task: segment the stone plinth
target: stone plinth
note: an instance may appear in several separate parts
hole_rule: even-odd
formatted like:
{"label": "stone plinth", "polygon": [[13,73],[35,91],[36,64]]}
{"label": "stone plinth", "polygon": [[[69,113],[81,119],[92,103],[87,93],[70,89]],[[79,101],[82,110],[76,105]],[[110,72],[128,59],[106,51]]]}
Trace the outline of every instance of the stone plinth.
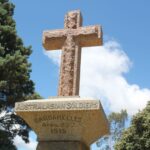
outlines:
{"label": "stone plinth", "polygon": [[[31,128],[35,131],[38,137],[39,143],[37,150],[41,150],[40,146],[43,147],[42,150],[53,150],[53,147],[55,147],[55,150],[74,150],[73,147],[81,147],[82,150],[88,150],[90,145],[94,142],[100,137],[109,133],[109,129],[107,120],[102,107],[99,100],[95,100],[90,98],[68,97],[52,98],[44,100],[29,100],[24,102],[20,102],[16,103],[15,108],[15,112],[28,123]],[[58,142],[58,149],[53,145],[57,145]],[[43,148],[48,146],[50,148]],[[75,148],[78,149],[80,148]]]}
{"label": "stone plinth", "polygon": [[62,141],[64,142],[58,142],[60,141],[54,142],[56,141],[52,142],[45,142],[41,141],[41,143],[40,141],[37,147],[37,150],[90,150],[89,146],[88,146],[81,142],[76,141],[70,142]]}

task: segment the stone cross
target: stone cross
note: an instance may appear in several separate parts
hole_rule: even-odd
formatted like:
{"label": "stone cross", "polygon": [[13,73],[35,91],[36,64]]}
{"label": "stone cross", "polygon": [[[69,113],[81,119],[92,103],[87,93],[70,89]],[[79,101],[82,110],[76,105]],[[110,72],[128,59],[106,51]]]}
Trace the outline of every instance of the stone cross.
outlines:
{"label": "stone cross", "polygon": [[44,31],[43,36],[43,46],[44,46],[46,50],[53,50],[62,49],[61,64],[58,95],[61,96],[74,96],[79,95],[80,74],[81,51],[81,47],[85,47],[102,45],[102,31],[101,27],[97,25],[93,26],[81,27],[82,25],[82,18],[81,14],[79,10],[75,10],[75,11],[68,12],[66,16],[65,17],[64,29],[62,30]]}

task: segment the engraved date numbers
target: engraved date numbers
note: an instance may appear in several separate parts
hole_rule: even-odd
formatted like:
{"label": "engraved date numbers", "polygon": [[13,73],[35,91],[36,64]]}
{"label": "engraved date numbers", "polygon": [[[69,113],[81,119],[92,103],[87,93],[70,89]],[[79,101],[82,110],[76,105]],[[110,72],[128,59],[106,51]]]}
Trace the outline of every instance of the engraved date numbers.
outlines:
{"label": "engraved date numbers", "polygon": [[51,134],[66,134],[67,133],[66,129],[62,128],[53,128],[49,131],[51,131]]}

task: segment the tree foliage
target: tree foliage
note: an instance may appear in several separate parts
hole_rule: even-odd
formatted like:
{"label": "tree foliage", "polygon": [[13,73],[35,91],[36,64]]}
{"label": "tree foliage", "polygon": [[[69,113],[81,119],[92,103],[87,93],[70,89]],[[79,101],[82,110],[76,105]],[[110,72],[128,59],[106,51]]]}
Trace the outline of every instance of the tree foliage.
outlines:
{"label": "tree foliage", "polygon": [[12,139],[12,138],[8,132],[3,130],[0,130],[0,150],[17,150],[17,149],[14,145]]}
{"label": "tree foliage", "polygon": [[127,111],[125,110],[121,110],[121,111],[120,113],[112,112],[108,117],[109,122],[110,124],[111,136],[114,141],[118,141],[116,140],[120,139],[121,136],[124,128],[125,128],[125,123],[128,117]]}
{"label": "tree foliage", "polygon": [[30,56],[31,52],[31,47],[25,47],[22,40],[17,34],[16,29],[15,22],[12,17],[14,12],[14,5],[7,0],[1,0],[0,3],[0,92],[6,97],[6,101],[3,102],[7,104],[7,105],[14,106],[14,103],[21,100],[25,100],[26,95],[33,94],[34,90],[34,84],[32,80],[30,80],[30,74],[31,70],[30,68],[31,64],[28,61],[28,57]]}
{"label": "tree foliage", "polygon": [[110,126],[110,135],[105,136],[98,141],[97,142],[97,146],[102,150],[112,150],[115,143],[121,136],[122,133],[125,127],[125,123],[128,118],[128,115],[126,110],[121,110],[119,113],[113,112],[110,114],[109,113],[108,119]]}
{"label": "tree foliage", "polygon": [[[34,93],[34,84],[32,80],[30,79],[31,65],[28,61],[28,59],[32,51],[31,52],[31,47],[28,47],[24,46],[22,39],[17,35],[16,26],[15,22],[13,18],[14,10],[14,5],[8,0],[0,0],[0,142],[3,141],[2,138],[7,139],[9,144],[7,144],[1,148],[0,146],[0,149],[4,150],[7,149],[15,149],[15,145],[14,147],[13,144],[12,140],[16,135],[20,135],[25,142],[29,142],[28,137],[28,133],[30,129],[29,127],[22,119],[15,115],[13,109],[15,102],[22,101],[32,97],[33,98],[40,98],[39,94]],[[12,145],[12,148],[8,147]]]}
{"label": "tree foliage", "polygon": [[132,120],[131,125],[128,129],[124,131],[122,136],[120,140],[116,143],[115,148],[117,150],[150,150],[150,102],[149,102],[144,110],[138,113],[134,116]]}

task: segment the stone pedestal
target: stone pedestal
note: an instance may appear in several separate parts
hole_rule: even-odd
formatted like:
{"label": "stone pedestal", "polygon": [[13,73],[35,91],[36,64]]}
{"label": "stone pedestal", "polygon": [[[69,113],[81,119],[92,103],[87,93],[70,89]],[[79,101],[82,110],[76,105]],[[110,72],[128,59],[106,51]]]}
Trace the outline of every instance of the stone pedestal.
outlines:
{"label": "stone pedestal", "polygon": [[90,98],[70,97],[55,97],[57,98],[52,98],[44,100],[29,100],[24,102],[20,102],[16,103],[15,108],[15,112],[29,124],[29,126],[37,133],[39,143],[36,150],[89,150],[90,145],[94,142],[100,137],[109,133],[109,128],[107,120],[102,107],[99,100],[95,100]]}
{"label": "stone pedestal", "polygon": [[56,141],[58,142],[54,141],[56,142],[45,142],[45,141],[43,142],[41,141],[38,143],[37,150],[90,150],[90,148],[88,146],[81,142],[76,141],[68,142],[66,141],[62,142]]}

